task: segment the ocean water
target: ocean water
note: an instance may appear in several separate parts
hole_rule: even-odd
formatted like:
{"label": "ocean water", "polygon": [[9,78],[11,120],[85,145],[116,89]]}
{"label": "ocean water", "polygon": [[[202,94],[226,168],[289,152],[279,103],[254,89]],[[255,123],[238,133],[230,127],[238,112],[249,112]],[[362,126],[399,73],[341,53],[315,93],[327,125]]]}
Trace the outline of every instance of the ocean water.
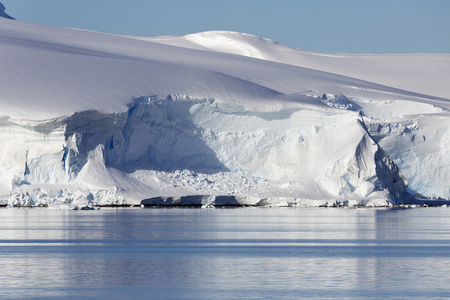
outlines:
{"label": "ocean water", "polygon": [[222,209],[176,208],[172,209],[108,208],[92,211],[54,210],[44,208],[22,209],[6,209],[0,209],[0,299],[283,299],[316,298],[320,299],[379,298],[403,299],[408,298],[450,298],[450,208],[378,209],[312,208],[244,208]]}

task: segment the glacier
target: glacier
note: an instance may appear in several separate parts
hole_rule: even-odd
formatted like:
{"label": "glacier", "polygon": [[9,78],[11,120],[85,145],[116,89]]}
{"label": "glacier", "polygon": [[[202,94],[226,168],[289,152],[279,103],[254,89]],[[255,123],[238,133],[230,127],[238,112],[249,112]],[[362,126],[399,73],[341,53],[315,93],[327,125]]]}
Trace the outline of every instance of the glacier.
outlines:
{"label": "glacier", "polygon": [[88,207],[99,205],[193,205],[330,206],[351,205],[378,206],[414,203],[418,199],[450,199],[449,102],[450,54],[394,54],[390,55],[322,54],[287,47],[266,39],[236,32],[204,32],[181,37],[130,37],[28,23],[0,17],[0,91],[0,200],[11,206]]}

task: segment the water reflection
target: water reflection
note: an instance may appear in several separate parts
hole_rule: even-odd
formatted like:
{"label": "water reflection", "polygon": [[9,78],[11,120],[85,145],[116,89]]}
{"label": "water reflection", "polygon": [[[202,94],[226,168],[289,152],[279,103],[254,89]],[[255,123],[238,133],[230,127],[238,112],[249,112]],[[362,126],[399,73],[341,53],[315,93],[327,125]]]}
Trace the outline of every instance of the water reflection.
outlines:
{"label": "water reflection", "polygon": [[450,290],[446,288],[450,248],[450,210],[433,208],[401,210],[375,209],[311,209],[275,208],[267,209],[248,208],[244,209],[103,209],[99,211],[54,211],[46,209],[0,209],[1,226],[0,235],[0,285],[0,298],[98,297],[135,298],[149,297],[194,299],[231,298],[297,298],[330,297],[334,298],[369,297],[445,297]]}

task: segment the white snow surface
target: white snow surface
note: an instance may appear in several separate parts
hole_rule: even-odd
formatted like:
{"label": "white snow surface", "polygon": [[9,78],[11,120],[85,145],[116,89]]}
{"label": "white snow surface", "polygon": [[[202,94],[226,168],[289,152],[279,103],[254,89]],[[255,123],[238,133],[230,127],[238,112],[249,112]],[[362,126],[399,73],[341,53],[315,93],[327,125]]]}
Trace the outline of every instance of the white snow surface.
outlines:
{"label": "white snow surface", "polygon": [[450,199],[448,180],[450,176],[449,134],[450,54],[361,55],[313,53],[283,46],[266,39],[234,32],[208,32],[179,37],[136,38],[73,29],[53,27],[0,18],[0,184],[0,196],[11,205],[37,205],[82,207],[91,205],[140,204],[143,199],[160,197],[158,204],[172,196],[207,195],[199,200],[204,205],[217,204],[220,196],[234,196],[240,204],[259,205],[322,205],[341,204],[380,205],[405,203],[411,200],[410,194]]}
{"label": "white snow surface", "polygon": [[355,78],[412,92],[448,99],[449,88],[447,83],[450,76],[449,64],[450,54],[328,54],[311,52],[281,45],[271,40],[251,35],[234,32],[218,31],[210,31],[178,37],[137,38],[160,43],[194,49],[200,49],[240,55],[297,66]]}

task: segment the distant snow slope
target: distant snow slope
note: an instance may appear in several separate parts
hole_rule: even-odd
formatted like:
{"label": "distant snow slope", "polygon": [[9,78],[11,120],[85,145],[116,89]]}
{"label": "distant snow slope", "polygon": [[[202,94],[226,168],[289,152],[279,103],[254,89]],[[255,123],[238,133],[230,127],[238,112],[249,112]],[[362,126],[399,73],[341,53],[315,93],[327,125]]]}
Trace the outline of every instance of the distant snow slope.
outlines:
{"label": "distant snow slope", "polygon": [[[274,205],[326,205],[344,203],[377,205],[412,201],[408,193],[450,198],[447,179],[450,174],[447,137],[449,125],[446,111],[450,108],[447,82],[433,79],[435,75],[448,76],[449,55],[322,55],[282,46],[268,40],[249,35],[225,32],[210,32],[183,37],[133,38],[65,28],[58,28],[0,18],[0,149],[0,195],[12,205],[34,205],[139,204],[141,199],[162,196],[210,195],[200,199],[201,204],[215,204],[214,196],[231,195],[241,204]],[[440,119],[438,125],[426,121],[428,117]],[[419,173],[427,169],[428,176]]]}
{"label": "distant snow slope", "polygon": [[347,76],[418,93],[445,98],[449,98],[450,87],[447,83],[450,76],[450,71],[448,67],[450,60],[450,54],[327,54],[310,52],[281,45],[271,40],[251,35],[233,32],[219,31],[213,31],[188,35],[183,37],[166,37],[144,38],[143,39],[160,43],[195,49],[202,49],[251,57],[298,66]]}

